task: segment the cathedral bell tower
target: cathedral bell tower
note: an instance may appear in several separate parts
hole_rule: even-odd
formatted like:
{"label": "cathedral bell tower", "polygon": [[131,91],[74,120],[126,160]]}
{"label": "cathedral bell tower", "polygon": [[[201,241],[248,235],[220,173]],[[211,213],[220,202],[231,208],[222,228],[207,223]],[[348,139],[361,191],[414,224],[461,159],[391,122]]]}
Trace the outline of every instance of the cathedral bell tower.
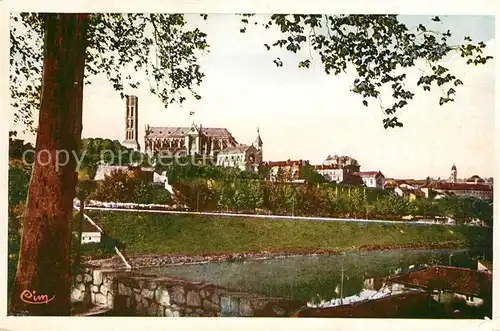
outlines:
{"label": "cathedral bell tower", "polygon": [[140,146],[138,140],[138,100],[137,96],[130,95],[126,95],[126,112],[125,135],[125,140],[121,143],[126,147],[132,149],[135,151],[140,151]]}

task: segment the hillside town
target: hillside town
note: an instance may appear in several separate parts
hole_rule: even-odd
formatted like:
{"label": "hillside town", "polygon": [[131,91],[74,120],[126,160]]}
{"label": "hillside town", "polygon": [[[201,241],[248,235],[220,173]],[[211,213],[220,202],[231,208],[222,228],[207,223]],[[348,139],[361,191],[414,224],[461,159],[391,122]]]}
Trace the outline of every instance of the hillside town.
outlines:
{"label": "hillside town", "polygon": [[[256,139],[250,144],[239,144],[231,132],[226,128],[213,128],[197,125],[193,122],[190,127],[159,127],[145,126],[144,147],[144,152],[149,155],[165,155],[173,157],[190,157],[210,159],[218,166],[233,168],[249,172],[257,172],[263,168],[267,169],[266,180],[295,183],[304,183],[305,179],[301,177],[303,168],[309,167],[327,181],[341,185],[360,186],[377,189],[389,189],[399,196],[412,200],[422,196],[428,199],[439,199],[443,197],[458,196],[468,196],[484,199],[493,199],[493,178],[484,178],[478,175],[474,175],[468,178],[459,178],[457,166],[452,164],[450,174],[443,174],[443,178],[435,178],[416,179],[410,178],[400,179],[392,178],[378,169],[370,169],[361,171],[361,166],[355,158],[343,155],[328,155],[321,164],[310,164],[308,159],[296,160],[264,160],[264,143],[257,128]],[[139,112],[138,97],[126,95],[126,114],[125,139],[122,144],[135,151],[141,151],[138,132]],[[109,173],[117,169],[108,165],[100,165],[97,171],[96,179],[103,179],[104,173]],[[150,172],[154,182],[165,181],[166,174],[157,174],[153,168],[142,168],[143,172]]]}

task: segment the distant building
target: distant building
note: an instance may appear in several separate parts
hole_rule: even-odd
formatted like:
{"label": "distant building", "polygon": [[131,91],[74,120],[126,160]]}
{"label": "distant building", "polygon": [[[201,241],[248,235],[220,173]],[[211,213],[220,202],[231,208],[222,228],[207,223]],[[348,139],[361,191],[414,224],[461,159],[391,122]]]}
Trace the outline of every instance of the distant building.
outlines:
{"label": "distant building", "polygon": [[272,161],[262,162],[261,166],[269,168],[269,174],[267,179],[271,181],[297,182],[301,181],[300,176],[300,172],[303,166],[310,164],[308,160],[288,160],[286,161]]}
{"label": "distant building", "polygon": [[[81,244],[98,243],[102,242],[101,241],[101,235],[102,235],[98,228],[97,228],[85,219],[83,220],[82,229]],[[73,233],[77,236],[78,232]]]}
{"label": "distant building", "polygon": [[435,182],[424,186],[421,189],[427,198],[432,198],[432,196],[438,194],[442,194],[446,196],[468,196],[475,197],[483,199],[493,199],[493,189],[491,185],[485,184],[457,183],[451,183]]}
{"label": "distant building", "polygon": [[151,127],[146,124],[145,133],[145,152],[149,154],[161,153],[164,156],[210,156],[215,157],[221,151],[229,147],[233,147],[238,145],[238,143],[229,131],[225,128],[205,128],[200,125],[197,126],[194,122],[190,127]]}
{"label": "distant building", "polygon": [[424,194],[428,198],[440,199],[445,197],[460,196],[469,196],[484,199],[493,199],[493,178],[484,179],[477,175],[474,175],[466,179],[459,179],[457,176],[457,168],[455,164],[452,165],[450,176],[445,180],[438,179],[434,180],[427,178],[426,183],[419,187]]}
{"label": "distant building", "polygon": [[362,182],[359,176],[354,175],[355,172],[359,172],[360,167],[358,161],[348,156],[328,155],[323,164],[317,165],[312,166],[315,171],[321,175],[326,179],[332,182],[356,185],[362,183]]}
{"label": "distant building", "polygon": [[358,172],[359,172],[360,168],[360,166],[357,160],[353,158],[348,156],[330,155],[329,154],[323,163],[323,165],[332,166],[336,166],[340,169],[346,169],[346,171],[351,173]]}
{"label": "distant building", "polygon": [[394,190],[395,194],[401,197],[406,198],[410,201],[412,201],[418,198],[425,197],[425,194],[419,189],[403,185],[399,186],[397,186]]}
{"label": "distant building", "polygon": [[258,171],[259,166],[262,161],[262,153],[253,145],[237,145],[239,146],[229,147],[218,153],[217,158],[217,165],[225,167],[232,167],[237,168],[243,171]]}
{"label": "distant building", "polygon": [[399,186],[399,181],[396,180],[392,178],[388,178],[385,180],[384,187],[386,189],[394,189]]}
{"label": "distant building", "polygon": [[363,182],[366,187],[377,188],[381,189],[384,188],[385,182],[385,176],[379,171],[367,171],[363,172],[357,172],[353,174],[356,175],[360,176],[363,181]]}
{"label": "distant building", "polygon": [[[145,147],[146,154],[158,154],[162,156],[178,157],[187,156],[210,157],[217,160],[218,154],[234,156],[233,154],[244,154],[247,152],[241,150],[249,145],[239,144],[230,132],[225,128],[205,128],[200,125],[193,123],[191,127],[154,127],[146,126]],[[257,164],[261,162],[263,157],[263,143],[259,132],[257,132],[257,138],[251,145],[257,150],[253,152],[253,157]],[[242,163],[236,166],[243,168]],[[235,166],[230,161],[231,166]]]}
{"label": "distant building", "polygon": [[400,179],[386,178],[384,186],[384,188],[395,188],[402,185],[407,185],[413,188],[417,189],[423,186],[432,182],[432,180],[428,177],[425,179]]}
{"label": "distant building", "polygon": [[[224,155],[237,156],[231,154],[235,151],[235,147],[239,148],[247,145],[239,144],[230,132],[225,128],[215,128],[211,127],[205,128],[194,123],[189,127],[176,127],[145,126],[144,147],[144,151],[150,155],[160,154],[160,156],[171,157],[198,156],[196,157],[209,157],[215,160],[220,152],[224,151]],[[126,147],[138,151],[141,149],[138,141],[138,97],[126,95],[126,108],[125,139],[122,144]],[[263,142],[258,131],[257,138],[252,145],[258,150],[254,156],[256,164],[262,163],[262,152]],[[243,168],[242,164],[236,164],[237,167]],[[233,167],[235,163],[229,162]],[[238,154],[245,154],[238,151]]]}
{"label": "distant building", "polygon": [[313,165],[313,169],[318,173],[331,182],[342,183],[347,175],[346,171],[338,166],[336,165],[327,165],[323,164],[321,165]]}
{"label": "distant building", "polygon": [[339,184],[358,185],[362,185],[363,182],[360,176],[356,175],[350,166],[345,167],[341,168],[337,165],[328,165],[322,164],[320,165],[312,165],[313,169],[322,176],[329,181],[334,182]]}

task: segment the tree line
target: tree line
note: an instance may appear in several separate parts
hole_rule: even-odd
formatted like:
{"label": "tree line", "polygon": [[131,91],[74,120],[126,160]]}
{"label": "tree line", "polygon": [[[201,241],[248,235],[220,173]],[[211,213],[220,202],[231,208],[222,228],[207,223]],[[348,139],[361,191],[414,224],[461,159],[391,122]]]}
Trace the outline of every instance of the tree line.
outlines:
{"label": "tree line", "polygon": [[[226,169],[216,166],[209,172],[210,167],[202,166],[198,170],[203,172],[205,177],[178,176],[170,182],[176,191],[176,201],[186,205],[192,211],[247,213],[299,216],[332,217],[368,219],[389,219],[400,220],[405,216],[412,215],[418,218],[449,217],[461,222],[477,219],[491,225],[493,216],[493,206],[492,201],[471,197],[447,197],[437,200],[420,197],[413,200],[396,195],[394,191],[357,186],[341,185],[329,182],[313,182],[295,183],[263,180],[256,174],[241,178],[233,176],[239,172],[234,169]],[[95,200],[106,201],[148,203],[172,203],[170,195],[163,187],[144,182],[138,174],[117,171],[106,177],[91,196]],[[208,176],[212,174],[221,175],[224,171],[228,171],[229,177]],[[194,173],[188,172],[193,176],[197,167],[189,168]]]}

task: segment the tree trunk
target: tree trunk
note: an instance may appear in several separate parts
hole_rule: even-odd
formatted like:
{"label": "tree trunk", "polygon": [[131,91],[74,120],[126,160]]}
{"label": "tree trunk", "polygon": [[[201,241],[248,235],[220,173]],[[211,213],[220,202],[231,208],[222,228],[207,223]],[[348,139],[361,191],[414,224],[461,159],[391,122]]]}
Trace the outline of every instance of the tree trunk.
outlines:
{"label": "tree trunk", "polygon": [[36,142],[34,167],[29,189],[26,214],[23,223],[23,230],[17,272],[11,300],[11,313],[22,315],[69,315],[71,310],[70,295],[70,273],[71,223],[76,182],[77,182],[75,153],[79,151],[82,126],[82,108],[83,80],[85,61],[86,33],[88,14],[44,14],[44,56],[41,104]]}

